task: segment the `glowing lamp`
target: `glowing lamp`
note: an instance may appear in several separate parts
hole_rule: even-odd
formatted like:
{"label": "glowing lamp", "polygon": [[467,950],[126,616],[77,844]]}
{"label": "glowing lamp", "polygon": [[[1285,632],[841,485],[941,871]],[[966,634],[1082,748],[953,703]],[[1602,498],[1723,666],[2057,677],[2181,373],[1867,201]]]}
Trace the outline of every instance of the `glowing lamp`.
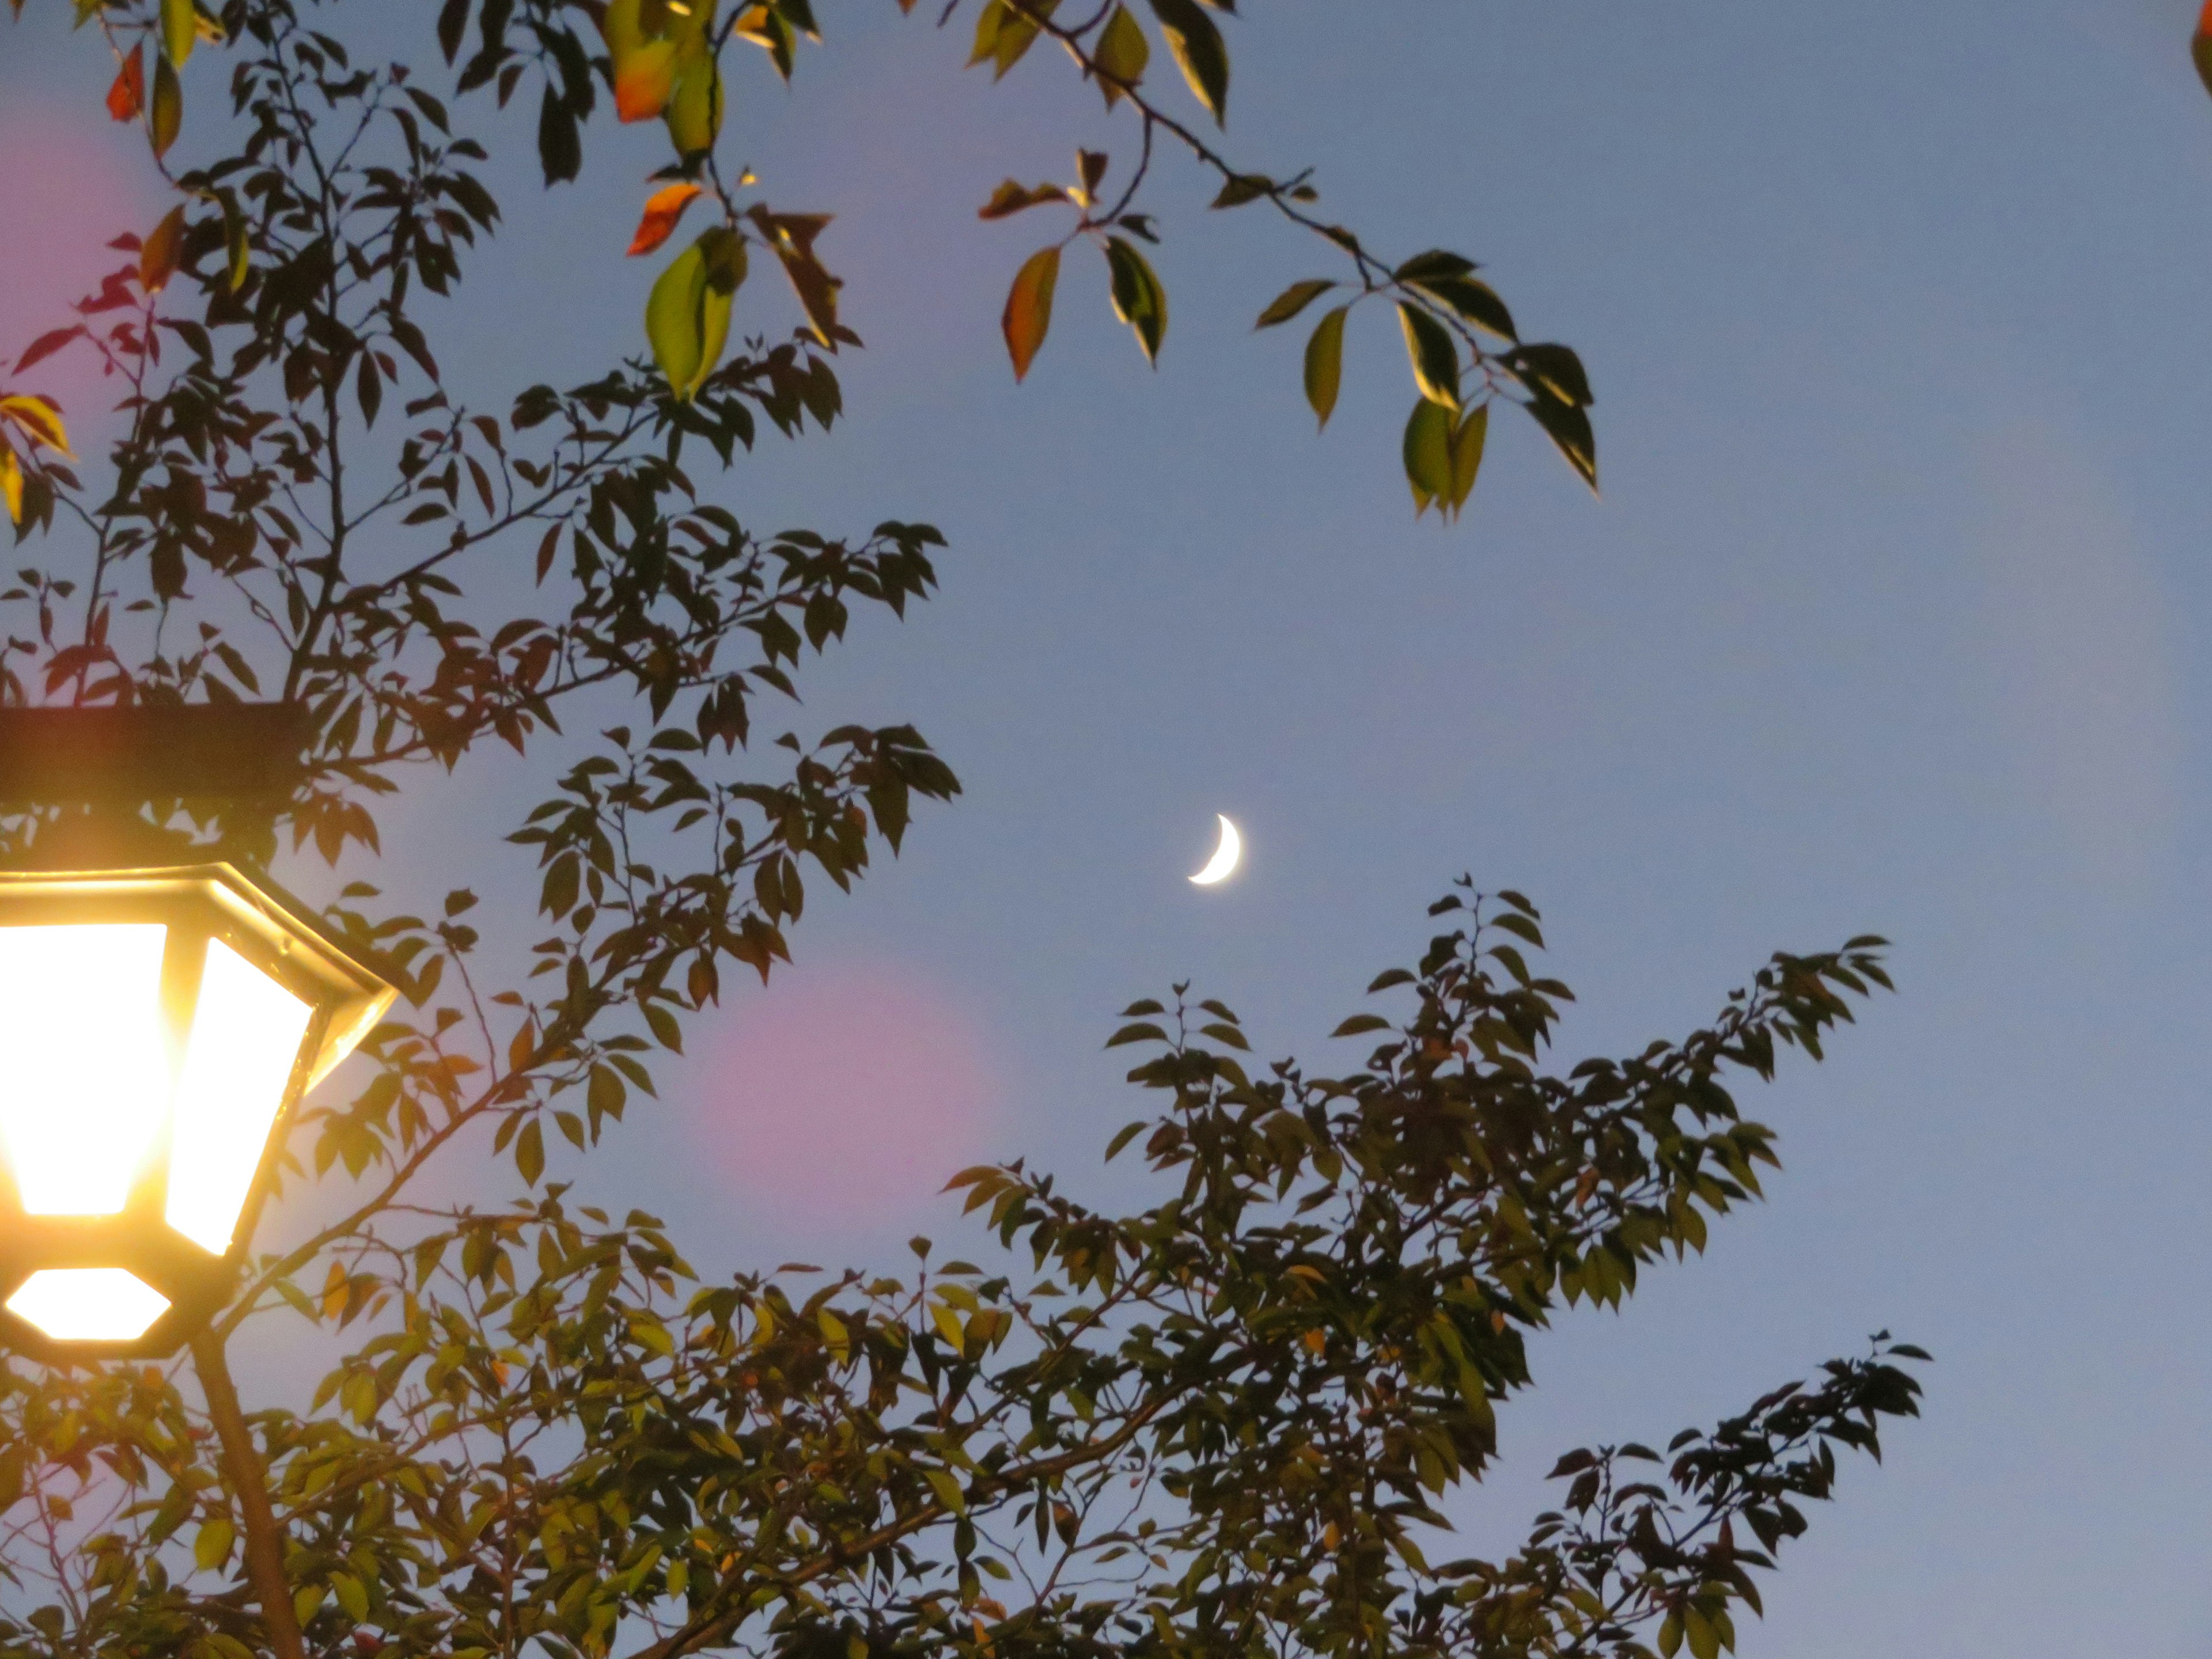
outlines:
{"label": "glowing lamp", "polygon": [[301,1096],[359,1044],[394,999],[392,989],[354,962],[291,906],[226,864],[175,869],[0,876],[0,1337],[44,1358],[149,1356],[173,1352],[226,1300],[270,1180],[285,1121]]}

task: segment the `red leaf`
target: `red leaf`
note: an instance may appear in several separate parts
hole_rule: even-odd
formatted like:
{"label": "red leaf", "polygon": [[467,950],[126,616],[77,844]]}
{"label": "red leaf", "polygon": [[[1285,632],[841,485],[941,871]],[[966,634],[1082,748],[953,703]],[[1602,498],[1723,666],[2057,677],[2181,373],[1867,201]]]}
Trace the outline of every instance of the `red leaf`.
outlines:
{"label": "red leaf", "polygon": [[49,331],[34,341],[18,362],[16,373],[21,374],[77,337],[85,335],[86,331],[82,325]]}
{"label": "red leaf", "polygon": [[106,107],[112,118],[118,122],[129,122],[138,118],[144,106],[144,81],[143,45],[134,48],[124,63],[106,96]]}
{"label": "red leaf", "polygon": [[702,186],[691,181],[672,185],[658,191],[648,199],[633,241],[626,252],[632,257],[651,252],[667,240],[691,202],[702,193]]}

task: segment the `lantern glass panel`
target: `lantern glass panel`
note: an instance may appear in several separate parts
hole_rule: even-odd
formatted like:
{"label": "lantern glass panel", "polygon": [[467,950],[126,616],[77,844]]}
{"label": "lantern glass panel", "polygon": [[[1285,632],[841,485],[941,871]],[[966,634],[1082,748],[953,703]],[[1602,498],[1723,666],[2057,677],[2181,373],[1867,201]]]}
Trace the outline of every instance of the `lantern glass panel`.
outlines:
{"label": "lantern glass panel", "polygon": [[125,1269],[118,1267],[47,1268],[33,1273],[6,1303],[7,1309],[58,1341],[130,1341],[140,1337],[170,1305],[169,1300]]}
{"label": "lantern glass panel", "polygon": [[162,1126],[169,1100],[170,1066],[161,1002],[161,969],[167,928],[159,924],[0,927],[0,1139],[4,1139],[23,1208],[32,1215],[105,1215],[119,1213]]}
{"label": "lantern glass panel", "polygon": [[210,940],[174,1104],[165,1218],[170,1225],[215,1255],[227,1252],[288,1087],[313,1010],[219,940]]}

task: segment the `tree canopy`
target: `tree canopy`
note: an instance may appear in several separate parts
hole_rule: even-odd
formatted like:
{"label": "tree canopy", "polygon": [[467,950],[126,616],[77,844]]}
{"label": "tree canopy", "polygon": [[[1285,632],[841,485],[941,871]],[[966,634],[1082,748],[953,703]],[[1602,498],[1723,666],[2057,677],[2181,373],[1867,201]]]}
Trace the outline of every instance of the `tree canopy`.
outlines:
{"label": "tree canopy", "polygon": [[[841,1274],[698,1272],[645,1208],[616,1218],[546,1176],[549,1136],[587,1152],[654,1088],[651,1064],[720,1000],[787,958],[810,880],[851,885],[957,779],[912,726],[761,729],[862,606],[900,614],[935,592],[934,529],[892,520],[856,536],[748,526],[715,485],[766,422],[793,437],[840,418],[843,325],[820,212],[772,205],[724,160],[722,65],[759,49],[786,75],[821,36],[810,0],[444,0],[407,63],[362,62],[346,7],[279,0],[73,0],[88,50],[112,54],[109,113],[141,125],[175,202],[94,295],[24,350],[0,399],[0,477],[20,547],[0,685],[7,702],[289,701],[313,714],[306,780],[275,808],[187,799],[152,804],[141,829],[180,858],[339,860],[378,847],[376,812],[416,767],[474,768],[495,741],[539,762],[546,795],[507,836],[538,862],[535,919],[457,890],[424,916],[355,881],[325,920],[403,988],[402,1008],[292,1127],[285,1180],[354,1183],[354,1207],[292,1248],[259,1255],[194,1368],[9,1366],[0,1379],[0,1650],[13,1655],[605,1655],[1576,1654],[1717,1653],[1803,1510],[1918,1392],[1887,1338],[1657,1452],[1631,1443],[1568,1453],[1560,1500],[1509,1560],[1444,1559],[1443,1497],[1486,1470],[1500,1406],[1529,1383],[1524,1343],[1564,1304],[1619,1304],[1659,1257],[1702,1250],[1709,1221],[1754,1197],[1773,1142],[1730,1091],[1822,1040],[1883,977],[1879,939],[1769,962],[1706,1028],[1626,1059],[1550,1061],[1563,985],[1539,973],[1536,907],[1464,884],[1434,907],[1442,932],[1334,1035],[1369,1049],[1335,1074],[1255,1061],[1228,1005],[1182,986],[1122,1015],[1152,1109],[1114,1142],[1146,1161],[1157,1200],[1117,1216],[1022,1163],[959,1172],[977,1233],[967,1254]],[[1475,484],[1491,407],[1516,404],[1594,483],[1589,387],[1571,349],[1528,342],[1470,259],[1440,250],[1385,258],[1322,211],[1308,173],[1274,178],[1226,158],[1229,1],[951,0],[930,23],[973,27],[976,68],[1002,76],[1051,46],[1134,131],[1135,161],[1079,151],[1072,180],[1001,185],[981,214],[1058,213],[1062,230],[1012,276],[1003,331],[1018,377],[1046,341],[1061,258],[1087,243],[1107,262],[1114,311],[1151,357],[1169,325],[1144,184],[1164,153],[1218,176],[1218,208],[1273,212],[1310,231],[1336,274],[1297,280],[1259,316],[1270,327],[1323,307],[1304,354],[1304,394],[1328,422],[1351,307],[1395,307],[1415,387],[1403,459],[1417,509],[1455,516]],[[474,112],[535,99],[537,165],[549,185],[574,178],[593,118],[661,123],[668,140],[630,251],[658,259],[637,355],[580,386],[462,389],[442,378],[439,307],[502,216]],[[260,1468],[225,1465],[204,1429],[230,1395],[224,1345],[260,1321],[309,1321],[345,1352],[311,1397],[255,1410]],[[119,434],[96,469],[71,454],[66,416],[28,378],[61,351],[94,355],[118,386]],[[421,1177],[486,1140],[515,1185],[505,1206],[433,1204]],[[16,859],[75,828],[48,807],[0,824]],[[788,299],[746,285],[772,266]]]}

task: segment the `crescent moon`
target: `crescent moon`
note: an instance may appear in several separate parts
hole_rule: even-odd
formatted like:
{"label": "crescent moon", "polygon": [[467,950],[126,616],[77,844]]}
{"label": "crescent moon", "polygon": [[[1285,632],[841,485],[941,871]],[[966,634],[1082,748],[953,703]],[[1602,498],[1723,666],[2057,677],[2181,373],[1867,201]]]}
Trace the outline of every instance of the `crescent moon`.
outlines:
{"label": "crescent moon", "polygon": [[1237,827],[1226,816],[1217,814],[1219,828],[1219,839],[1215,851],[1204,868],[1188,878],[1194,884],[1210,885],[1219,884],[1235,872],[1241,860],[1242,839]]}

